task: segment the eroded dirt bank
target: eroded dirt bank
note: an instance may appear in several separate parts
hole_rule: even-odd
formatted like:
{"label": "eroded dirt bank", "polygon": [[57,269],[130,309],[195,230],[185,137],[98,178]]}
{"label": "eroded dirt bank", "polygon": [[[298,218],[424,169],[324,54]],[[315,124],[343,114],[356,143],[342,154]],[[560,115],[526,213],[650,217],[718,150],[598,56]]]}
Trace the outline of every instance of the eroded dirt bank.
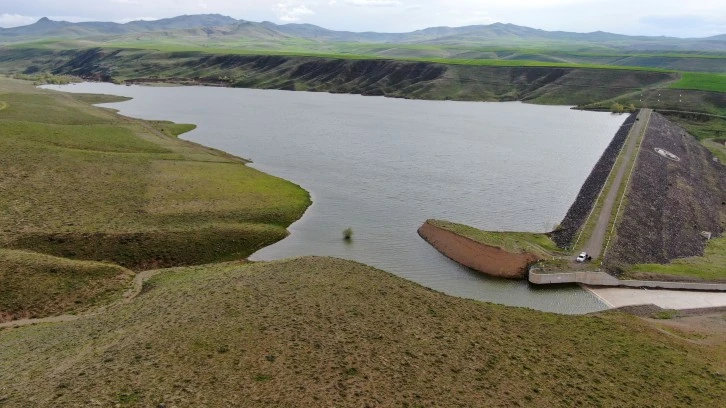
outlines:
{"label": "eroded dirt bank", "polygon": [[526,277],[528,266],[541,258],[536,255],[528,252],[520,253],[511,253],[496,247],[486,245],[437,227],[427,222],[417,230],[420,236],[440,252],[449,258],[463,265],[491,276],[517,279]]}

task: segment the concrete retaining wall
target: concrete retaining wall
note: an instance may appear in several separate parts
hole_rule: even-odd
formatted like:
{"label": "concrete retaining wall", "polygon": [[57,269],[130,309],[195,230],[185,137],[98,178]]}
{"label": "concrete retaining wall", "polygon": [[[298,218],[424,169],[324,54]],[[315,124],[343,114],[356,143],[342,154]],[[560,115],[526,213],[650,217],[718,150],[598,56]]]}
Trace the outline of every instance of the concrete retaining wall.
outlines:
{"label": "concrete retaining wall", "polygon": [[623,287],[669,289],[680,290],[707,291],[726,291],[726,284],[701,283],[681,282],[653,281],[633,280],[621,280],[603,272],[578,272],[546,273],[538,272],[535,268],[529,271],[529,281],[534,284],[544,285],[548,284],[569,283],[580,283],[595,286],[608,286]]}

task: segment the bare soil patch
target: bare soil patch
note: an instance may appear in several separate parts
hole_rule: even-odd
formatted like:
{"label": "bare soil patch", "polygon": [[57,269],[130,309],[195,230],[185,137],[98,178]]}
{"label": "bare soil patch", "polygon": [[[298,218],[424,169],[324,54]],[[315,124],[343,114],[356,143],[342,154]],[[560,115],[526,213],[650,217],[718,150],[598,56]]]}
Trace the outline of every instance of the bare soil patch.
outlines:
{"label": "bare soil patch", "polygon": [[[664,309],[655,305],[622,306],[616,310],[638,316],[666,334],[695,344],[710,345],[726,344],[726,307],[678,310],[672,310]],[[726,367],[726,362],[719,363]]]}

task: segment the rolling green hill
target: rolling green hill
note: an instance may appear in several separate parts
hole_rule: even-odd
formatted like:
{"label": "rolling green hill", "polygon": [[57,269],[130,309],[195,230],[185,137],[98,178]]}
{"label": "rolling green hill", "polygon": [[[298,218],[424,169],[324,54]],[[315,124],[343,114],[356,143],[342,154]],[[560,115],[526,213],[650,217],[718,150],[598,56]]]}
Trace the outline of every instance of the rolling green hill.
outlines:
{"label": "rolling green hill", "polygon": [[136,21],[124,24],[105,22],[92,22],[72,23],[44,18],[31,25],[0,30],[0,43],[18,43],[53,38],[59,40],[81,40],[94,42],[98,45],[140,42],[162,39],[180,44],[204,44],[208,46],[241,44],[261,38],[289,39],[275,47],[291,51],[297,46],[305,45],[304,50],[321,52],[325,50],[347,48],[354,44],[367,45],[374,48],[383,45],[401,50],[411,50],[421,46],[442,50],[465,48],[470,50],[485,47],[503,49],[585,52],[626,56],[642,53],[651,54],[676,53],[695,54],[726,54],[726,40],[721,36],[697,39],[688,39],[669,37],[628,36],[603,32],[579,33],[543,30],[509,24],[499,23],[458,27],[433,27],[406,33],[349,32],[331,30],[309,24],[286,24],[280,25],[269,22],[251,22],[214,14],[206,15],[183,16],[153,21]]}
{"label": "rolling green hill", "polygon": [[587,108],[608,109],[615,102],[656,108],[726,114],[726,93],[721,92],[721,74],[703,74],[686,76],[677,72],[654,69],[515,60],[461,60],[442,58],[401,58],[397,60],[356,55],[317,55],[309,56],[268,51],[227,51],[220,49],[204,51],[198,48],[165,46],[163,51],[155,51],[153,46],[143,49],[117,48],[97,48],[74,50],[54,50],[44,46],[27,48],[17,47],[0,49],[0,74],[49,72],[96,80],[140,82],[172,82],[190,84],[209,84],[240,87],[351,93],[424,99],[494,101],[522,100],[535,103],[576,105]]}
{"label": "rolling green hill", "polygon": [[723,313],[708,317],[708,329],[669,325],[670,321],[646,321],[617,312],[588,316],[563,316],[489,304],[447,296],[373,268],[348,261],[327,258],[310,257],[269,263],[223,264],[165,270],[146,283],[140,296],[103,313],[71,321],[0,331],[0,404],[10,407],[107,406],[133,407],[188,406],[223,407],[365,406],[404,407],[539,406],[659,407],[672,406],[720,407],[726,397],[726,347],[718,332],[724,329]]}
{"label": "rolling green hill", "polygon": [[179,133],[190,130],[195,126],[133,120],[88,104],[119,100],[108,96],[70,95],[36,89],[31,83],[0,78],[0,234],[0,321],[28,317],[40,317],[82,310],[117,297],[128,285],[135,272],[167,266],[196,264],[241,258],[288,235],[286,226],[299,218],[310,203],[308,193],[293,184],[247,167],[244,160],[176,138]]}

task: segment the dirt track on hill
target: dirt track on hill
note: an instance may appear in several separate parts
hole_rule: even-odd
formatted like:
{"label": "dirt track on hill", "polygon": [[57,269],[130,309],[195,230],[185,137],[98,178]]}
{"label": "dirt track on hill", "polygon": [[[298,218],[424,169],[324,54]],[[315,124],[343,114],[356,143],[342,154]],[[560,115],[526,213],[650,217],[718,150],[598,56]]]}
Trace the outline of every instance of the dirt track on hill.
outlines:
{"label": "dirt track on hill", "polygon": [[[85,317],[97,315],[104,312],[110,305],[89,313],[78,315],[63,315],[32,319],[21,319],[0,323],[0,329],[7,328],[27,326],[35,324],[48,323],[57,323],[73,321]],[[132,286],[124,293],[121,302],[128,303],[140,295],[143,289],[143,283],[147,280],[165,271],[164,270],[151,270],[138,273],[132,282]]]}

